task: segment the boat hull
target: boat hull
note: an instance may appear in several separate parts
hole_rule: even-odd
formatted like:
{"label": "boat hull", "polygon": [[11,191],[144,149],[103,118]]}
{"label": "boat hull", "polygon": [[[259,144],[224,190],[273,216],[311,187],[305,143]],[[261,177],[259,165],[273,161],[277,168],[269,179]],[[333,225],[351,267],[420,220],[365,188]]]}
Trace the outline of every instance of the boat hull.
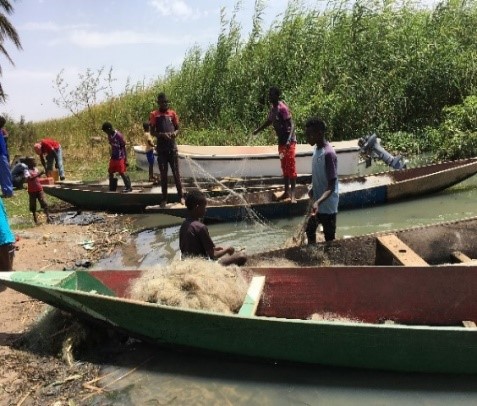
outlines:
{"label": "boat hull", "polygon": [[[131,300],[124,296],[130,279],[138,277],[140,271],[52,272],[21,272],[0,274],[0,279],[7,286],[69,312],[100,322],[156,344],[269,360],[359,368],[410,372],[443,373],[477,373],[477,328],[468,328],[461,325],[461,320],[476,320],[477,308],[473,299],[477,286],[477,267],[435,267],[335,267],[290,269],[286,268],[251,269],[252,275],[263,275],[271,283],[266,283],[256,316],[230,315],[165,306]],[[322,309],[349,317],[346,321],[314,320],[306,319],[306,315]],[[354,320],[352,317],[376,320],[374,322]],[[395,320],[396,324],[386,324],[384,320]]]}
{"label": "boat hull", "polygon": [[[474,175],[477,171],[477,158],[445,162],[421,167],[381,173],[372,175],[345,178],[340,180],[340,189],[339,210],[347,210],[374,206],[422,196],[440,191],[452,186]],[[253,218],[257,215],[269,219],[305,215],[309,207],[310,201],[308,197],[306,187],[299,185],[296,190],[297,203],[293,204],[288,201],[276,201],[274,192],[260,192],[245,194],[240,198],[224,200],[213,199],[209,200],[204,220],[206,222],[230,222]],[[171,206],[162,208],[156,206],[147,208],[147,212],[156,212],[183,217],[187,215],[186,207]]]}
{"label": "boat hull", "polygon": [[[222,147],[218,146],[204,147],[185,145],[178,145],[180,169],[182,177],[191,178],[207,178],[280,176],[282,175],[277,146],[228,146]],[[340,176],[352,175],[358,173],[358,166],[360,149],[358,145],[358,140],[331,143],[335,148],[338,158],[338,172]],[[311,159],[314,147],[304,144],[298,144],[296,151],[296,168],[298,174],[309,174],[311,170]],[[144,147],[135,145],[134,149],[137,165],[140,169],[148,170],[148,164]],[[158,175],[158,167],[154,164],[154,170]]]}
{"label": "boat hull", "polygon": [[[144,212],[147,206],[159,205],[163,199],[161,186],[138,184],[133,183],[131,192],[122,193],[120,189],[116,191],[109,191],[109,186],[101,183],[93,183],[89,184],[61,182],[57,184],[43,186],[46,194],[62,200],[80,209],[106,211],[121,213],[139,213]],[[239,193],[255,190],[276,190],[283,189],[282,179],[274,178],[263,178],[244,181],[240,179],[222,181],[220,185],[216,184],[183,184],[183,190],[200,187],[208,197],[225,195],[232,192]],[[168,203],[178,203],[180,200],[175,187],[168,187]],[[310,176],[299,177],[298,182],[309,182]]]}
{"label": "boat hull", "polygon": [[[133,192],[123,194],[120,190],[116,191],[109,191],[108,186],[100,185],[60,185],[44,185],[44,190],[46,194],[53,196],[84,210],[91,210],[106,211],[122,213],[139,213],[144,211],[147,206],[160,204],[162,198],[162,194],[159,187],[139,188],[135,186]],[[171,192],[170,201],[175,202],[179,201],[177,194],[175,190]]]}

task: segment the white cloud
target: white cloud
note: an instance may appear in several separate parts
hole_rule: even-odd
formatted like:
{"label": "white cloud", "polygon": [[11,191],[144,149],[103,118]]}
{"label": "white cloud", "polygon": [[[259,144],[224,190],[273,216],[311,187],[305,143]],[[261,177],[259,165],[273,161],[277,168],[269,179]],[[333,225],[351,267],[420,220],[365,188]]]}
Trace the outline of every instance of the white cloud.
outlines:
{"label": "white cloud", "polygon": [[[101,48],[113,46],[148,44],[177,45],[190,44],[199,39],[198,35],[193,37],[189,35],[177,36],[165,36],[153,35],[149,32],[145,33],[128,30],[120,31],[122,30],[104,32],[87,30],[73,30],[65,36],[56,38],[47,44],[52,46],[64,43],[68,43],[83,48]],[[207,39],[210,37],[204,34],[203,37]]]}
{"label": "white cloud", "polygon": [[150,0],[149,3],[154,9],[164,16],[170,17],[174,17],[182,19],[189,19],[197,16],[197,12],[194,11],[185,1],[181,0]]}
{"label": "white cloud", "polygon": [[87,24],[65,25],[59,25],[55,23],[50,21],[51,22],[30,22],[23,24],[20,28],[21,31],[33,31],[54,32],[69,31],[75,29],[86,28],[90,26]]}
{"label": "white cloud", "polygon": [[6,70],[3,74],[3,78],[5,82],[11,81],[30,82],[34,83],[35,81],[49,79],[56,77],[57,72],[50,71],[44,70],[18,69],[14,69]]}

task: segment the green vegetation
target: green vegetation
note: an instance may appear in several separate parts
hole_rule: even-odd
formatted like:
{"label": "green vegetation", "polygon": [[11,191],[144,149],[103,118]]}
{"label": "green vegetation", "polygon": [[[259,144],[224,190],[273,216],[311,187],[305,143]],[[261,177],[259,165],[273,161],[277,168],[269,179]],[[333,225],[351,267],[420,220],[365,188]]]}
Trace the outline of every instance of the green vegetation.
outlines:
{"label": "green vegetation", "polygon": [[[7,16],[13,14],[13,7],[11,1],[7,0],[2,0],[0,3],[0,54],[7,58],[7,60],[13,65],[13,61],[10,56],[5,45],[6,40],[10,40],[17,49],[22,49],[20,38],[16,30],[10,22]],[[6,98],[3,87],[0,82],[0,101],[4,102]],[[2,72],[2,70],[0,66],[0,76]]]}
{"label": "green vegetation", "polygon": [[[124,133],[130,145],[142,143],[142,123],[155,106],[155,96],[160,90],[167,93],[182,122],[181,143],[219,145],[250,143],[249,134],[264,118],[268,109],[266,98],[268,86],[275,85],[282,89],[284,98],[291,107],[299,130],[299,141],[304,142],[301,132],[303,122],[311,115],[321,115],[329,125],[331,140],[346,140],[377,132],[388,150],[408,154],[431,152],[439,159],[455,158],[477,155],[476,109],[477,83],[477,1],[447,0],[430,9],[420,8],[411,2],[360,0],[355,2],[331,1],[325,10],[308,10],[298,1],[291,2],[288,8],[267,30],[261,25],[265,2],[257,0],[252,32],[244,39],[236,18],[240,8],[239,2],[229,18],[224,9],[221,16],[221,32],[216,42],[204,51],[194,47],[188,51],[179,69],[169,69],[156,83],[129,85],[119,97],[112,94],[111,84],[114,79],[112,70],[88,71],[80,77],[77,87],[65,83],[59,74],[56,83],[59,95],[57,102],[72,114],[68,118],[37,123],[7,123],[11,136],[11,150],[29,154],[33,140],[43,136],[52,136],[60,140],[65,150],[65,163],[68,173],[72,168],[90,171],[98,160],[105,169],[107,152],[105,137],[100,131],[101,123],[108,120]],[[277,142],[271,130],[262,134],[256,142],[272,144]],[[92,143],[92,136],[102,137],[103,143]],[[107,98],[106,102],[96,103],[101,94]]]}

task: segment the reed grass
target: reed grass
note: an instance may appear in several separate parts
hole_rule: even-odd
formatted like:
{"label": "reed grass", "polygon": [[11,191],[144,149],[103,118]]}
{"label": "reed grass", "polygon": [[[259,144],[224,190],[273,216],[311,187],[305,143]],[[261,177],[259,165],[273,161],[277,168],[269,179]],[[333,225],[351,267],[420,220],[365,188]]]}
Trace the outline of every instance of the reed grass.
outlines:
{"label": "reed grass", "polygon": [[[107,156],[107,144],[91,144],[91,137],[104,137],[100,130],[103,121],[109,121],[126,135],[129,146],[142,143],[142,123],[155,107],[155,95],[164,90],[181,119],[182,131],[180,143],[218,145],[235,145],[250,142],[250,132],[265,118],[268,108],[266,98],[268,86],[274,85],[282,88],[284,100],[291,106],[298,129],[298,139],[303,143],[302,124],[310,115],[321,115],[329,125],[329,139],[340,140],[352,139],[374,132],[400,152],[412,153],[433,152],[441,158],[475,155],[477,141],[476,126],[466,125],[462,115],[468,115],[475,103],[477,78],[477,1],[444,0],[432,8],[424,8],[411,1],[331,0],[324,9],[306,8],[301,1],[290,2],[287,10],[268,27],[263,26],[264,1],[257,0],[251,33],[244,37],[237,19],[241,6],[239,1],[229,17],[226,9],[221,12],[221,31],[216,42],[204,50],[194,46],[187,52],[180,67],[168,69],[162,77],[151,83],[128,84],[122,95],[110,95],[105,102],[85,106],[67,118],[33,123],[7,123],[12,137],[12,147],[21,153],[31,152],[31,145],[38,137],[51,136],[58,139],[64,145],[66,160],[84,161],[85,168]],[[81,100],[87,90],[84,82],[96,84],[95,90],[107,89],[114,73],[101,70],[96,73],[88,72],[79,78],[80,84],[69,91],[60,79],[58,87],[66,95],[75,95]],[[273,145],[276,140],[271,129],[259,141]],[[74,106],[73,100],[66,108]]]}

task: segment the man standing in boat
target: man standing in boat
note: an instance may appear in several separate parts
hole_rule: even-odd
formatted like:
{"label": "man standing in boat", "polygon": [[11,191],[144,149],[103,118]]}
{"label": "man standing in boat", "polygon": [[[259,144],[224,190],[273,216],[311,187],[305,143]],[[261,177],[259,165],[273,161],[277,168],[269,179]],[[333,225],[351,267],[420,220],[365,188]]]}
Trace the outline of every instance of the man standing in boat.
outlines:
{"label": "man standing in boat", "polygon": [[269,99],[271,106],[267,119],[263,124],[253,131],[253,136],[273,124],[278,140],[278,149],[284,181],[284,193],[280,196],[280,200],[290,198],[292,203],[296,203],[295,193],[296,179],[297,178],[295,154],[296,142],[295,128],[291,112],[289,108],[284,101],[280,100],[280,90],[276,87],[270,87],[269,92]]}
{"label": "man standing in boat", "polygon": [[156,146],[157,156],[161,182],[162,197],[161,207],[165,206],[167,202],[168,190],[168,166],[170,165],[173,175],[179,199],[182,204],[184,204],[183,194],[179,168],[178,152],[176,140],[179,130],[179,119],[176,112],[168,107],[168,100],[165,93],[159,93],[157,98],[158,108],[150,113],[149,121],[151,134],[157,138]]}
{"label": "man standing in boat", "polygon": [[336,220],[338,209],[339,198],[338,189],[339,185],[337,173],[337,157],[334,149],[329,142],[325,139],[326,125],[320,118],[314,117],[307,120],[305,127],[305,133],[308,143],[315,147],[312,159],[312,188],[309,193],[313,203],[311,207],[311,212],[306,229],[308,244],[316,243],[316,231],[319,223],[322,223],[325,241],[331,241],[335,239],[336,227]]}

